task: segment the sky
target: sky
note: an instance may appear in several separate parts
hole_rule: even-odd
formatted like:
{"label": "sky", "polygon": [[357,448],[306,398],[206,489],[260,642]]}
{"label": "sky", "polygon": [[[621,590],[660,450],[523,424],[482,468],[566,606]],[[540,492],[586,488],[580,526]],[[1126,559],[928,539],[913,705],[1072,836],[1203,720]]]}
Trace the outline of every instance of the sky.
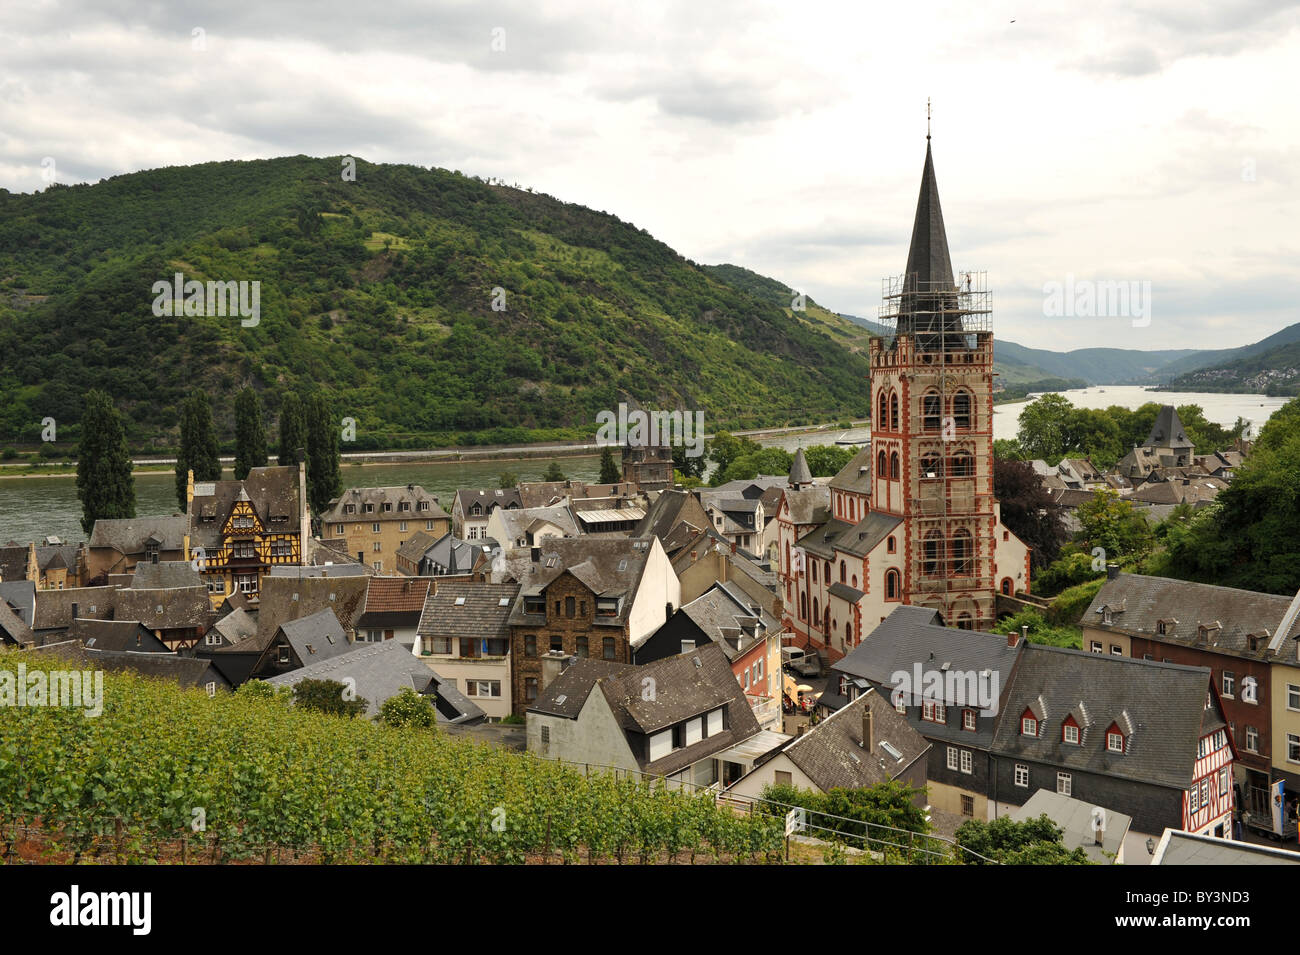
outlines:
{"label": "sky", "polygon": [[[832,310],[873,318],[880,308],[882,279],[903,272],[925,148],[927,98],[931,101],[934,159],[954,266],[987,273],[997,337],[1033,347],[1224,348],[1250,343],[1300,320],[1300,108],[1300,4],[1266,0],[932,3],[638,2],[389,0],[372,4],[323,0],[247,3],[34,1],[0,8],[0,187],[22,192],[169,165],[302,154],[435,166],[506,181],[618,215],[699,263],[735,263],[781,280]],[[1088,289],[1091,283],[1124,283],[1134,294],[1124,315],[1111,305],[1057,309],[1053,291]]]}

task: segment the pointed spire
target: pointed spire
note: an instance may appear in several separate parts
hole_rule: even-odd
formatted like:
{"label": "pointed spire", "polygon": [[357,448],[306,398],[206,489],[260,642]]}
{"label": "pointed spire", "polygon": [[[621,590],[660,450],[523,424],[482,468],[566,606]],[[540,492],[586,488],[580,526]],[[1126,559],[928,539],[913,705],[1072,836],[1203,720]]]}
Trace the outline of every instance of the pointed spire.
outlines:
{"label": "pointed spire", "polygon": [[[899,334],[954,332],[960,333],[962,329],[952,267],[935,174],[929,135],[927,134],[926,155],[906,267],[897,330]],[[928,345],[934,346],[937,339],[930,339]]]}
{"label": "pointed spire", "polygon": [[788,484],[791,488],[798,489],[812,483],[812,477],[802,447],[798,447],[794,455],[790,472]]}

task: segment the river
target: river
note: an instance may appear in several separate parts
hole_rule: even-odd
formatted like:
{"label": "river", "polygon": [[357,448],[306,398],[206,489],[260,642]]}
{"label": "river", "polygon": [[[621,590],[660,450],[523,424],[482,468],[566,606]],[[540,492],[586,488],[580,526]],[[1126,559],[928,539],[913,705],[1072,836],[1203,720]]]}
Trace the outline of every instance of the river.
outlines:
{"label": "river", "polygon": [[[0,478],[0,542],[13,541],[23,543],[53,535],[68,541],[84,541],[74,475]],[[445,509],[450,509],[457,487],[495,487],[499,473],[509,470],[525,481],[539,480],[550,461],[544,458],[515,461],[449,461],[367,465],[343,464],[344,487],[419,484],[439,498]],[[1155,392],[1139,386],[1105,386],[1063,393],[1078,407],[1101,408],[1116,404],[1135,409],[1148,401],[1176,404],[1200,404],[1209,420],[1231,427],[1239,416],[1249,419],[1257,430],[1287,399],[1250,395]],[[138,515],[161,515],[177,512],[173,473],[152,472],[135,475]],[[782,434],[760,437],[759,443],[792,451],[797,447],[833,443],[838,439],[866,441],[867,429],[842,430],[833,428],[814,433]],[[561,468],[569,478],[593,482],[599,474],[599,455],[557,458]],[[1015,438],[1019,414],[1028,401],[995,406],[994,438]]]}

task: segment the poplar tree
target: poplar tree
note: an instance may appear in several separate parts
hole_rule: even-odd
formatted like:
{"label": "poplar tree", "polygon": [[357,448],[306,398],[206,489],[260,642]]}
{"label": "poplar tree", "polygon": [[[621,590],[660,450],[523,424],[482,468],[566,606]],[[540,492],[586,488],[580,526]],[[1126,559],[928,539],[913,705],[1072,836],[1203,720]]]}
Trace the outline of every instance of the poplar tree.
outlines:
{"label": "poplar tree", "polygon": [[339,444],[339,432],[335,425],[331,404],[323,393],[315,392],[303,402],[306,422],[307,482],[309,504],[313,512],[318,515],[325,511],[330,501],[339,496],[342,490]]}
{"label": "poplar tree", "polygon": [[261,403],[255,390],[251,387],[245,387],[236,398],[235,406],[236,428],[236,450],[234,475],[237,480],[244,480],[252,468],[267,466],[267,450],[266,435],[262,419]]}
{"label": "poplar tree", "polygon": [[132,465],[122,420],[109,395],[101,390],[91,390],[85,394],[78,454],[77,489],[83,510],[81,525],[85,533],[90,534],[97,519],[133,518],[136,512]]}
{"label": "poplar tree", "polygon": [[278,464],[282,466],[295,466],[298,462],[297,451],[306,445],[304,410],[303,404],[298,394],[291,392],[284,396],[279,422],[279,447]]}
{"label": "poplar tree", "polygon": [[611,447],[607,445],[602,450],[600,466],[599,484],[615,484],[621,482],[622,478],[621,471],[615,461]]}
{"label": "poplar tree", "polygon": [[211,406],[207,393],[196,388],[183,402],[180,426],[180,447],[177,457],[175,474],[178,505],[183,511],[186,507],[187,471],[192,470],[196,481],[215,481],[221,478],[221,468],[218,445],[213,428]]}

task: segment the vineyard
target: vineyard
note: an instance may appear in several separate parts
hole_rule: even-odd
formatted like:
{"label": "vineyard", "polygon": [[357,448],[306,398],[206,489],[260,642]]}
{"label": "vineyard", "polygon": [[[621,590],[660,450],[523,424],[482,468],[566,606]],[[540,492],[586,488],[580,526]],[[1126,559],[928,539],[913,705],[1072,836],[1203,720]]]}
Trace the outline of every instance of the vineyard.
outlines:
{"label": "vineyard", "polygon": [[[565,766],[420,729],[393,729],[362,721],[295,710],[281,701],[225,692],[216,696],[126,674],[105,673],[103,714],[95,718],[72,706],[0,707],[0,843],[4,861],[143,862],[497,863],[764,862],[780,859],[782,820],[761,814],[741,816],[716,805],[710,794],[690,795],[650,783],[579,772]],[[22,661],[29,672],[63,665],[50,657],[0,652],[0,669],[13,674]],[[32,845],[39,845],[42,858],[30,859]]]}

